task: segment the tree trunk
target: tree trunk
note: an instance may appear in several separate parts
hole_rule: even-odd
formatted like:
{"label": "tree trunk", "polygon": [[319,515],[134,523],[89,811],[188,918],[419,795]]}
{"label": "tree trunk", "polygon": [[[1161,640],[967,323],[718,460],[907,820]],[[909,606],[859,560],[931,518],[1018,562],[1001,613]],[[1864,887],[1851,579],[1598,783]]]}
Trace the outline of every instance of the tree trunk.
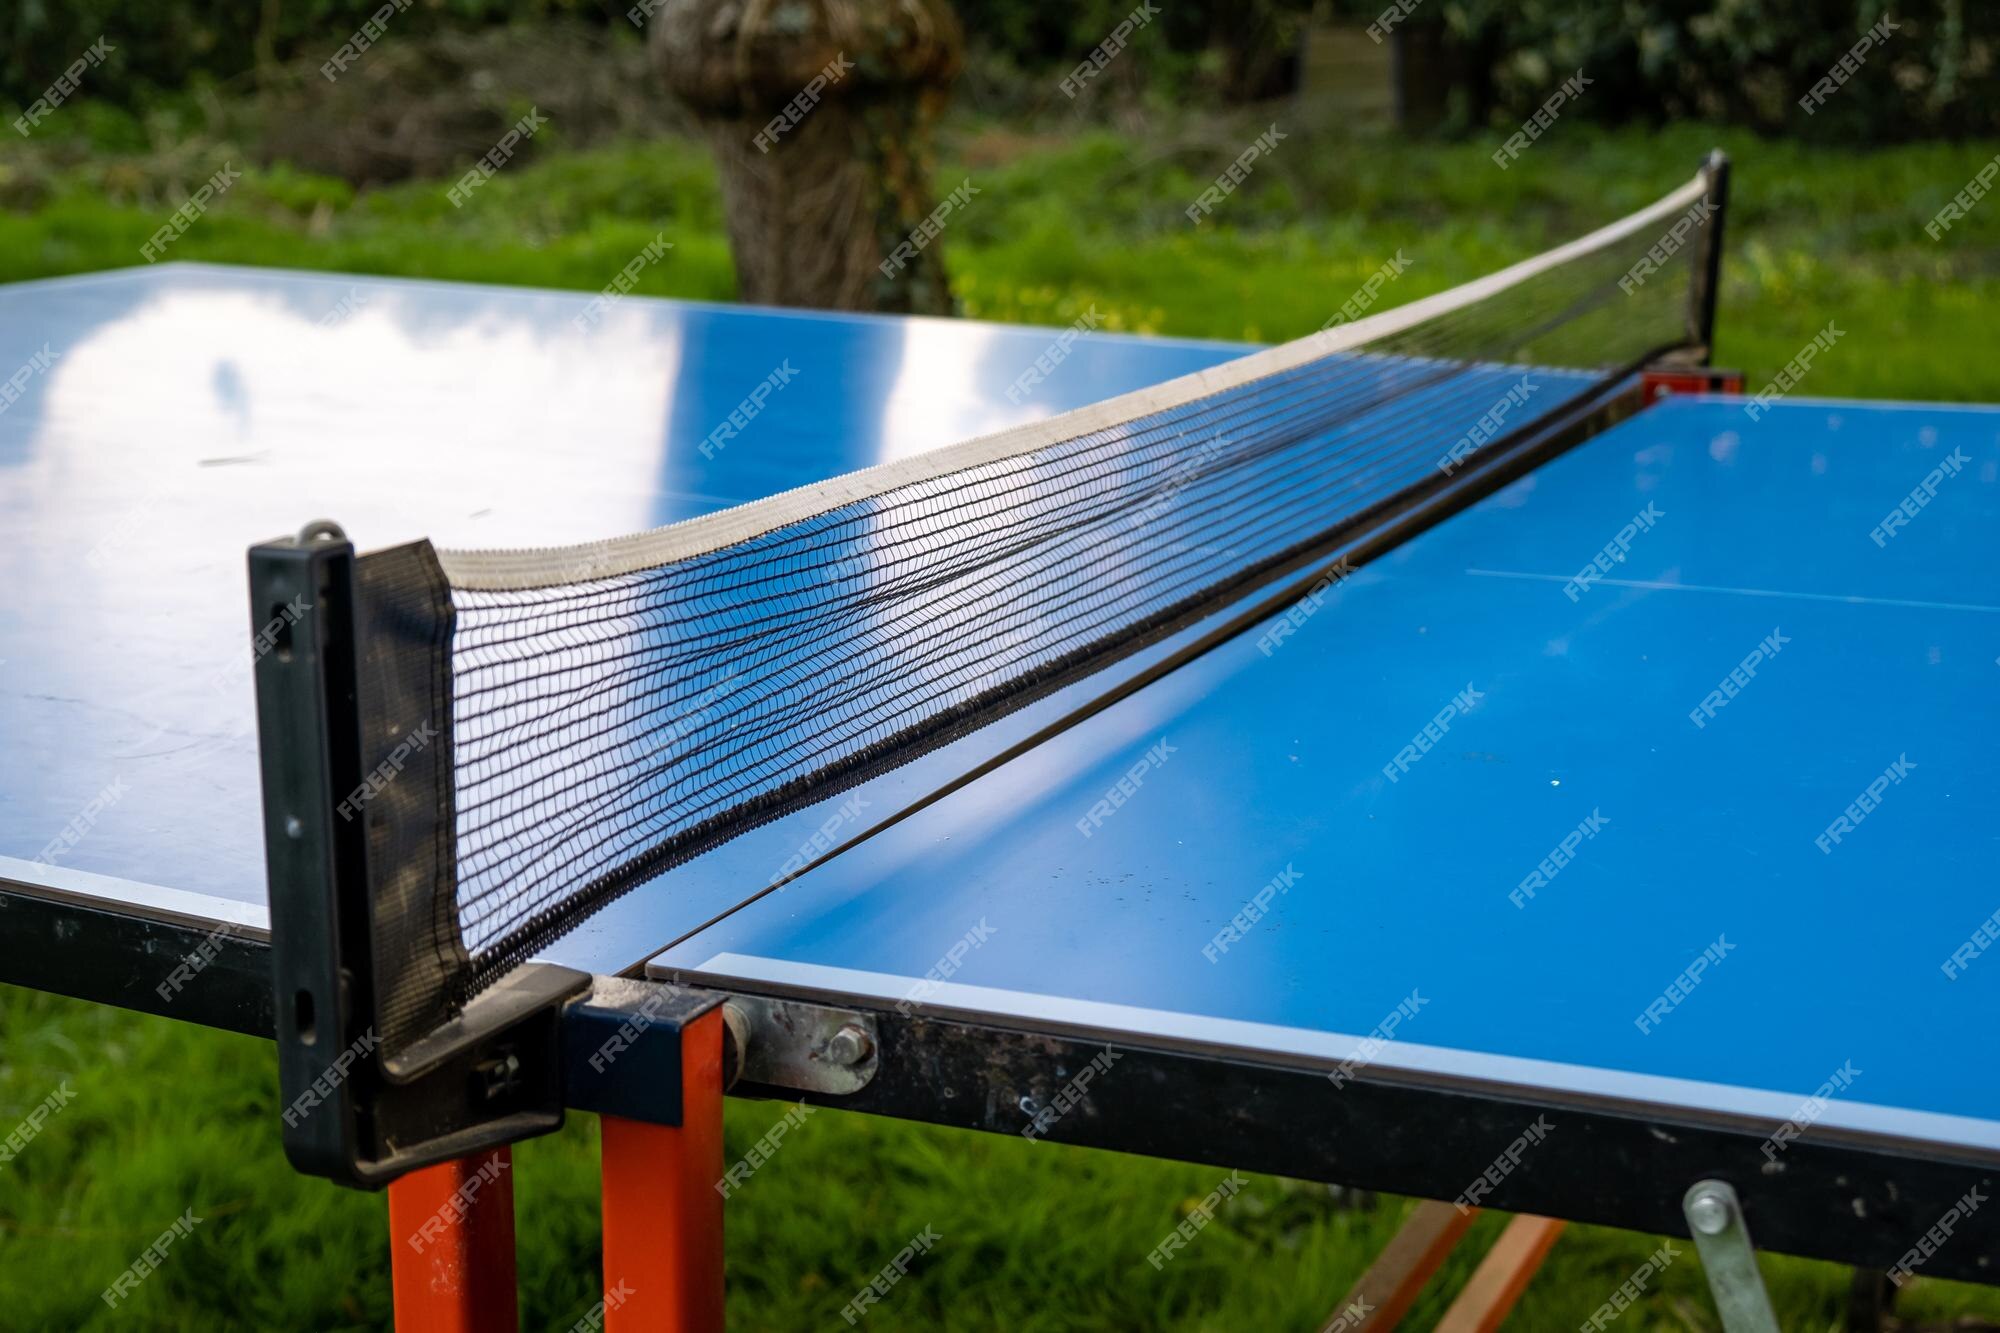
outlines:
{"label": "tree trunk", "polygon": [[912,156],[912,141],[923,133],[905,107],[834,104],[819,107],[769,153],[758,152],[752,140],[766,122],[748,117],[702,117],[702,123],[717,166],[741,299],[755,303],[914,313],[951,313],[951,297],[938,243],[928,245],[893,277],[885,276],[879,265],[932,211],[927,165]]}
{"label": "tree trunk", "polygon": [[945,0],[744,0],[668,0],[654,19],[650,42],[655,65],[701,124],[716,162],[742,300],[769,304],[916,313],[951,313],[952,299],[939,241],[933,237],[910,261],[884,269],[884,262],[933,212],[930,151],[934,123],[962,52],[962,36]]}

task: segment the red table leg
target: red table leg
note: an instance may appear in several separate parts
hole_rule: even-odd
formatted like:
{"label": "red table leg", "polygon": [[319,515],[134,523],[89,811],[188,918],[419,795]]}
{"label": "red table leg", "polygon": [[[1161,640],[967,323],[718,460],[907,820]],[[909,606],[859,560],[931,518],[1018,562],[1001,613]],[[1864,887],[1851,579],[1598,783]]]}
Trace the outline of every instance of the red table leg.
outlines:
{"label": "red table leg", "polygon": [[724,1326],[723,1199],[717,1187],[723,1172],[722,1113],[723,1016],[719,1007],[698,1018],[682,1032],[683,1113],[680,1127],[655,1125],[607,1115],[602,1117],[603,1228],[605,1333],[720,1333]]}
{"label": "red table leg", "polygon": [[389,1185],[389,1217],[393,1251],[394,1318],[397,1328],[409,1333],[514,1333],[518,1328],[514,1258],[514,1223],[510,1149],[503,1147],[411,1172]]}

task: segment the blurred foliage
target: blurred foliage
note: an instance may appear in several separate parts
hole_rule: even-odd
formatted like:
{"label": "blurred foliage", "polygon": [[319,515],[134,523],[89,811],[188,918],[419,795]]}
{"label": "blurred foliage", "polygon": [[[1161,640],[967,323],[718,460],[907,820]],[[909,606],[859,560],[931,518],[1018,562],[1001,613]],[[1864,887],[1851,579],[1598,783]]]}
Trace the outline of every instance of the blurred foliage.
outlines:
{"label": "blurred foliage", "polygon": [[1201,93],[1233,104],[1283,94],[1295,87],[1295,63],[1314,0],[1208,0],[1196,3],[1152,3],[1148,14],[1140,0],[1079,0],[1055,6],[1042,0],[954,0],[973,46],[1020,69],[1066,72],[1104,43],[1129,16],[1144,16],[1120,50],[1132,54],[1111,63],[1104,76],[1084,84],[1084,101],[1107,88],[1130,90],[1139,78],[1173,94]]}
{"label": "blurred foliage", "polygon": [[[266,74],[276,64],[307,59],[315,69],[384,6],[405,5],[382,21],[382,31],[408,37],[565,15],[624,30],[634,0],[150,0],[139,6],[120,0],[13,0],[0,8],[0,102],[30,103],[101,36],[113,48],[103,67],[85,74],[93,96],[129,104],[166,91]],[[1154,6],[1156,14],[1135,30],[1130,46],[1144,56],[1122,62],[1128,79],[1136,73],[1236,101],[1287,92],[1299,37],[1313,0],[1212,0]],[[955,7],[981,51],[1016,69],[1066,69],[1093,49],[1142,4],[1140,0],[1083,0],[1056,6],[1037,0],[956,0]]]}
{"label": "blurred foliage", "polygon": [[548,124],[519,150],[528,159],[561,145],[572,148],[653,139],[683,133],[689,124],[679,105],[662,91],[637,31],[623,21],[611,26],[562,16],[540,22],[404,33],[385,27],[385,35],[330,81],[319,69],[345,38],[311,44],[309,54],[262,67],[240,88],[199,78],[188,88],[109,98],[100,91],[102,70],[84,74],[78,94],[41,121],[30,138],[39,149],[11,181],[0,170],[0,205],[30,190],[39,168],[55,163],[89,169],[90,159],[124,154],[170,165],[195,140],[205,140],[239,164],[288,165],[365,186],[462,172],[532,106]]}
{"label": "blurred foliage", "polygon": [[110,48],[102,66],[88,71],[83,80],[94,97],[131,104],[153,94],[233,79],[286,60],[310,57],[314,65],[331,57],[364,23],[387,7],[396,10],[381,22],[383,33],[414,34],[575,13],[602,15],[607,7],[596,0],[142,0],[9,0],[0,6],[0,99],[27,105],[101,38]]}
{"label": "blurred foliage", "polygon": [[532,106],[549,122],[522,151],[537,155],[559,144],[574,147],[660,137],[689,127],[678,103],[663,92],[636,31],[623,22],[608,27],[565,19],[468,31],[452,30],[379,43],[332,82],[320,76],[318,52],[262,75],[254,158],[337,175],[359,185],[460,172]]}
{"label": "blurred foliage", "polygon": [[[1456,103],[1462,128],[1521,121],[1569,72],[1582,67],[1595,82],[1571,113],[1609,123],[1697,118],[1829,142],[1886,142],[2000,132],[2000,5],[1989,0],[1565,0],[1420,0],[1405,23],[1443,33],[1462,77]],[[317,68],[382,8],[403,4],[382,23],[384,33],[407,39],[563,16],[628,36],[630,0],[146,0],[11,0],[0,6],[0,103],[30,104],[100,37],[111,44],[106,62],[82,76],[88,95],[130,106],[215,83],[272,82],[289,61],[317,82]],[[1291,92],[1314,0],[1183,0],[1156,5],[1100,76],[1083,84],[1079,101],[1244,102]],[[974,47],[964,92],[974,107],[1003,115],[1067,106],[1057,82],[1139,9],[1142,0],[954,0]],[[1796,103],[1885,15],[1897,26],[1826,103],[1807,116]],[[1328,0],[1332,11],[1351,22],[1370,22],[1390,0]]]}
{"label": "blurred foliage", "polygon": [[[1580,67],[1594,81],[1575,111],[1609,123],[1697,118],[1830,143],[1882,142],[2000,132],[2000,5],[1986,0],[1756,0],[1445,0],[1437,13],[1456,42],[1475,51],[1491,73],[1491,110],[1500,121],[1518,121],[1537,108],[1563,79]],[[1843,84],[1809,115],[1797,103],[1885,16],[1895,28],[1863,55]]]}
{"label": "blurred foliage", "polygon": [[[1882,142],[2000,132],[2000,4],[1985,0],[1657,0],[1426,0],[1404,23],[1443,29],[1456,67],[1470,70],[1459,119],[1477,124],[1517,122],[1539,106],[1568,74],[1581,67],[1595,82],[1573,113],[1611,124],[1696,118],[1830,142]],[[1159,15],[1131,44],[1141,57],[1100,82],[1117,89],[1144,79],[1174,96],[1205,92],[1231,102],[1285,93],[1311,4],[1306,0],[1211,0],[1207,3],[1159,5]],[[1035,0],[957,0],[974,43],[1023,69],[1066,69],[1103,39],[1133,7],[1131,0],[1087,0],[1061,7]],[[1884,16],[1896,26],[1836,92],[1808,116],[1797,102]],[[1372,22],[1389,0],[1336,0],[1332,8],[1346,22]]]}

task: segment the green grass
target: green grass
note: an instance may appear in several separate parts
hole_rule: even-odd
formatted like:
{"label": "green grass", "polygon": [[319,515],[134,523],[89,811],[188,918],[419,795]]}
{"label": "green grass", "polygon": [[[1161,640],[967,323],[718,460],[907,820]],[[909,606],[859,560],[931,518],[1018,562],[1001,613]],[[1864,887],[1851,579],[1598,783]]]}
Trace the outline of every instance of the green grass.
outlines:
{"label": "green grass", "polygon": [[[1813,369],[1811,392],[2000,401],[1991,312],[2000,306],[2000,204],[1990,203],[1938,244],[1922,224],[1997,148],[1989,143],[1864,153],[1812,150],[1691,128],[1611,134],[1565,124],[1505,174],[1486,161],[1487,147],[1296,135],[1199,231],[1180,212],[1255,128],[1191,121],[1136,140],[1097,130],[1022,139],[976,123],[951,126],[940,179],[972,178],[982,191],[944,237],[966,313],[1060,325],[1095,304],[1113,329],[1270,341],[1312,330],[1399,247],[1413,263],[1386,301],[1405,301],[1489,270],[1635,207],[1685,179],[1716,137],[1739,161],[1720,354],[1759,383],[1831,318],[1849,335]],[[728,1205],[731,1320],[744,1330],[840,1327],[838,1308],[925,1224],[943,1235],[934,1257],[867,1317],[871,1330],[1314,1329],[1396,1227],[1407,1203],[1343,1211],[1322,1187],[1257,1176],[1183,1257],[1156,1274],[1143,1258],[1221,1171],[827,1113],[816,1114]],[[281,1158],[271,1049],[253,1041],[0,987],[0,1129],[17,1122],[66,1079],[75,1098],[0,1175],[0,1326],[27,1328],[378,1328],[389,1321],[383,1201],[297,1176]],[[286,168],[252,171],[173,246],[168,257],[596,290],[658,231],[677,247],[639,277],[647,294],[728,299],[734,287],[712,170],[697,147],[669,142],[550,152],[516,163],[456,210],[436,180],[365,192]],[[191,185],[243,151],[195,133],[164,136],[80,107],[65,134],[0,150],[0,281],[126,266]],[[567,1328],[598,1296],[595,1120],[579,1115],[564,1132],[517,1149],[521,1288],[526,1328]],[[1574,1328],[1658,1243],[1629,1233],[1572,1227],[1520,1305],[1515,1328]],[[1762,1261],[1787,1330],[1837,1327],[1847,1275],[1833,1266],[1769,1256]],[[1716,1327],[1697,1264],[1676,1263],[1620,1330]],[[116,1312],[97,1294],[188,1207],[205,1221]],[[1921,1280],[1905,1300],[1906,1314],[2000,1318],[2000,1292]],[[732,1103],[728,1151],[739,1156],[783,1108]],[[1469,1274],[1477,1244],[1452,1259],[1441,1292]],[[1430,1295],[1410,1326],[1440,1314],[1445,1297]],[[1504,1225],[1485,1217],[1475,1242]]]}
{"label": "green grass", "polygon": [[[2000,207],[1986,206],[1935,243],[1922,226],[2000,145],[1982,144],[1845,152],[1770,143],[1698,127],[1617,134],[1566,126],[1505,173],[1493,168],[1484,145],[1293,137],[1198,230],[1180,212],[1242,141],[1242,125],[1139,142],[1104,131],[1011,143],[972,125],[952,127],[940,180],[972,179],[981,191],[945,234],[964,312],[985,319],[1065,324],[1094,304],[1110,329],[1272,341],[1317,329],[1364,278],[1400,249],[1412,262],[1384,303],[1410,300],[1478,275],[1637,207],[1687,178],[1704,150],[1719,140],[1739,160],[1719,354],[1761,382],[1831,318],[1847,336],[1813,371],[1813,392],[1913,398],[2000,399],[2000,365],[1976,354],[2000,288]],[[734,286],[712,169],[697,145],[668,141],[525,158],[455,209],[436,180],[365,192],[286,168],[253,170],[170,248],[166,257],[595,290],[657,232],[676,245],[669,261],[646,268],[637,289],[646,294],[727,300]],[[241,151],[197,138],[172,153],[79,153],[68,144],[0,149],[0,264],[0,281],[137,264],[140,247],[195,183]]]}

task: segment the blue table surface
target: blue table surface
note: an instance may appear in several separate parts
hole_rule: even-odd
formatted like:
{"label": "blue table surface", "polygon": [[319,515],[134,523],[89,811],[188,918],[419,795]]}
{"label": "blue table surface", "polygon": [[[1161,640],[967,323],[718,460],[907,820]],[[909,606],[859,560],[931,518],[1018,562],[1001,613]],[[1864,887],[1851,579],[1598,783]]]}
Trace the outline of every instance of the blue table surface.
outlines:
{"label": "blue table surface", "polygon": [[[505,547],[593,540],[675,521],[1131,390],[1241,355],[1235,344],[1090,334],[1017,403],[1007,391],[1060,331],[954,320],[839,315],[625,298],[591,319],[591,294],[167,263],[155,267],[0,287],[0,384],[28,370],[0,418],[0,729],[8,761],[0,783],[0,873],[36,882],[96,875],[92,890],[133,899],[156,887],[259,907],[266,900],[248,647],[245,551],[318,516],[339,520],[363,550],[427,536],[441,546]],[[601,969],[635,963],[672,935],[645,935],[645,919],[610,918],[553,957]],[[697,447],[782,362],[795,374],[737,439],[708,458]],[[77,835],[42,867],[30,864],[68,830]]]}
{"label": "blue table surface", "polygon": [[[1436,527],[1350,578],[1268,655],[1255,630],[664,953],[654,968],[897,998],[973,934],[927,1003],[1302,1055],[1339,1055],[1416,993],[1383,1063],[1791,1116],[1804,1098],[1849,1068],[1823,1121],[2000,1148],[2000,1074],[1986,1057],[2000,1008],[2000,958],[1943,966],[2000,908],[2000,410],[1799,401],[1751,421],[1741,401],[1684,399],[1651,409]],[[1658,514],[1604,581],[1571,598],[1563,586],[1649,504]],[[1899,759],[1912,765],[1852,833],[1822,852],[1815,838]],[[1884,546],[1869,532],[1933,470],[1956,455],[1968,460]],[[1298,877],[1227,951],[1203,952],[1260,887],[1289,868]],[[1531,899],[1510,900],[1522,881],[1593,813],[1606,822]],[[1480,696],[1392,783],[1383,768],[1468,686]],[[1077,825],[1159,741],[1173,748],[1086,837]],[[1774,633],[1776,651],[1698,728],[1689,714]],[[1675,980],[1720,940],[1719,958],[1690,989]],[[1672,1007],[1638,1021],[1672,987]]]}
{"label": "blue table surface", "polygon": [[[1363,570],[1270,656],[1249,635],[660,956],[658,964],[899,994],[981,921],[992,928],[951,980],[986,1009],[1313,1054],[1370,1030],[1413,989],[1425,999],[1385,1061],[1505,1059],[1500,1077],[1583,1069],[1801,1098],[1848,1062],[1863,1072],[1835,1104],[1929,1113],[1909,1130],[1995,1147],[1996,1075],[1980,1052],[2000,1011],[2000,963],[1975,959],[1952,981],[1940,967],[2000,906],[2000,774],[1991,746],[2000,639],[2000,412],[1791,403],[1753,424],[1735,403],[1682,401],[1649,411]],[[243,605],[244,549],[315,516],[339,518],[365,549],[426,535],[443,545],[496,547],[586,540],[676,520],[1162,380],[1239,354],[1226,344],[1090,335],[1020,404],[1006,394],[1055,331],[623,300],[592,325],[580,294],[166,264],[162,267],[0,288],[0,380],[49,350],[0,421],[0,728],[11,764],[0,784],[0,871],[140,899],[160,891],[260,916],[264,887]],[[548,956],[599,971],[630,964],[756,888],[826,815],[811,810],[741,840],[616,903]],[[883,812],[1060,706],[1059,699],[861,790]],[[1561,586],[1649,501],[1664,515],[1605,583],[1570,601]],[[705,459],[695,446],[785,360],[798,372],[737,442]],[[1867,533],[1954,448],[1971,460],[1884,549]],[[1916,767],[1830,855],[1812,839],[1900,756]],[[1592,810],[1609,822],[1525,908],[1507,894]],[[1790,640],[1703,729],[1686,716],[1774,629]],[[1214,963],[1201,950],[1265,881],[1289,865],[1298,881]],[[1734,948],[1645,1036],[1632,1021],[1719,935]],[[1484,697],[1394,784],[1381,771],[1468,684]],[[1075,824],[1162,737],[1175,750],[1089,838]],[[68,828],[76,836],[52,867],[29,863]]]}

